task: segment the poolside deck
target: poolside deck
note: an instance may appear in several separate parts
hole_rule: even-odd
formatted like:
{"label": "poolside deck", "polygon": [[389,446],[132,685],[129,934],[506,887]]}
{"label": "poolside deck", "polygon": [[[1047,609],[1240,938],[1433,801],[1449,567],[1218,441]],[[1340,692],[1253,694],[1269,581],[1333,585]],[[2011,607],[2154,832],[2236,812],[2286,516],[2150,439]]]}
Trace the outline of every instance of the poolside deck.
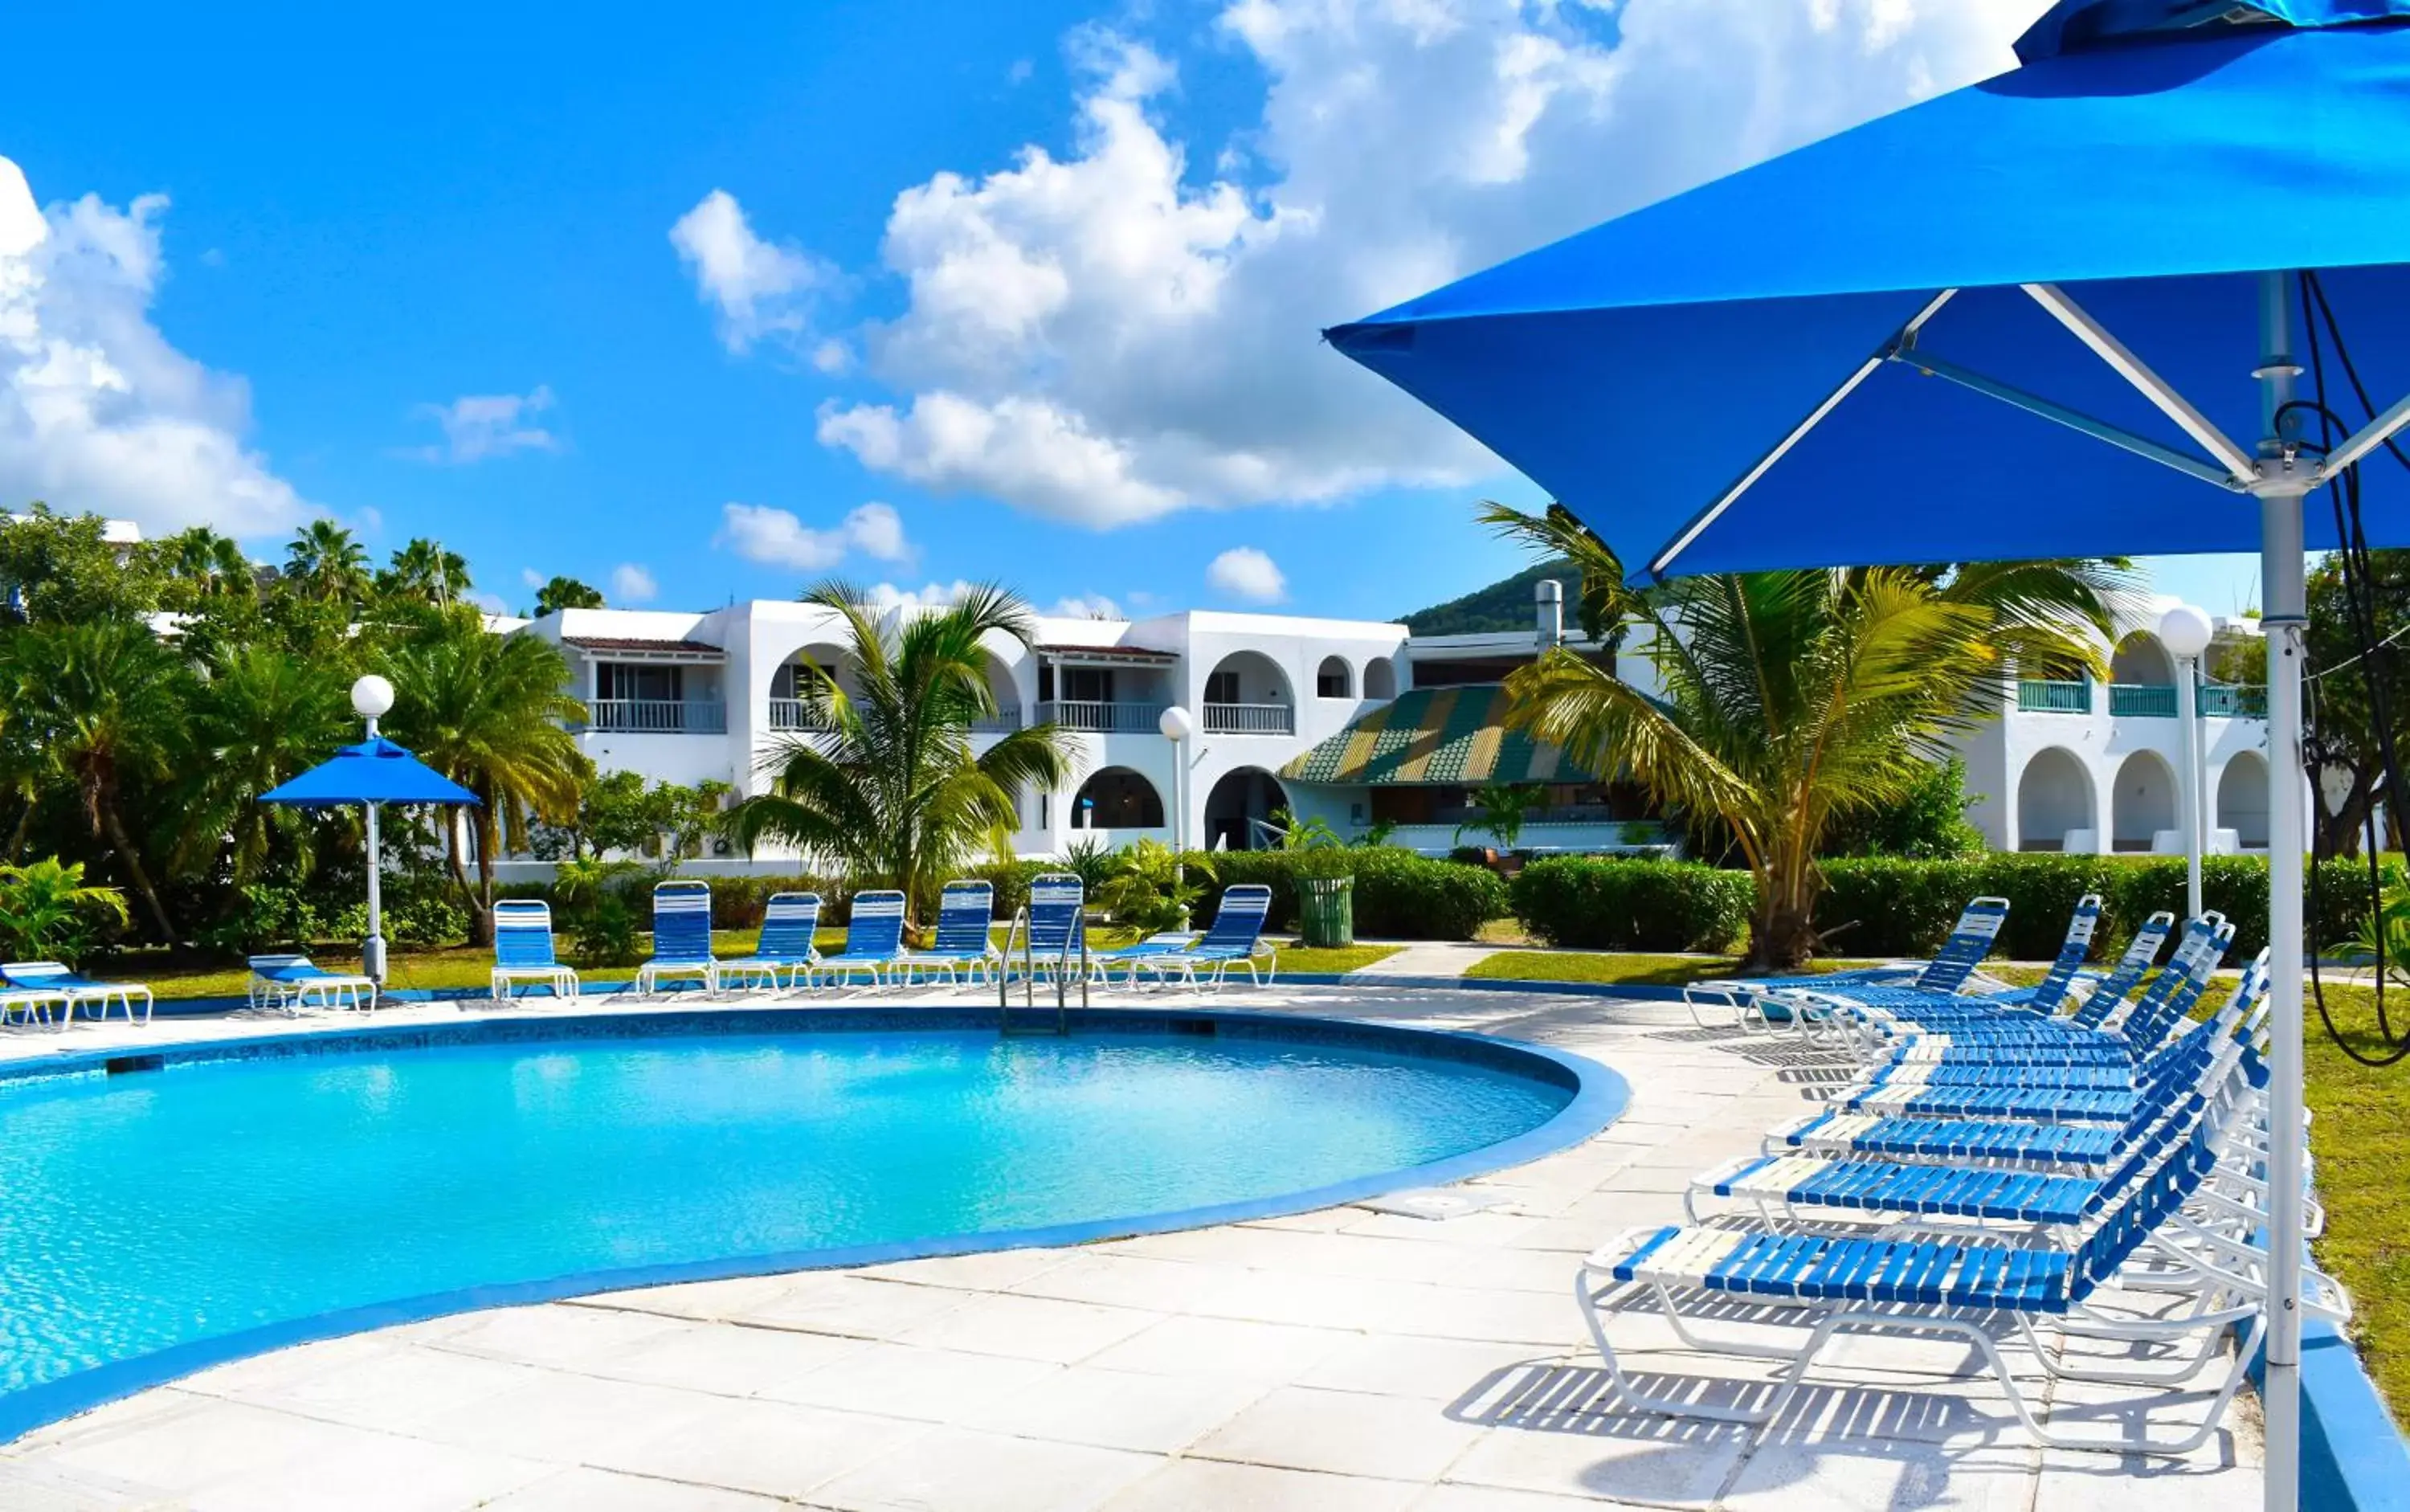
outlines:
{"label": "poolside deck", "polygon": [[[1749,1430],[1593,1409],[1603,1385],[1570,1294],[1577,1257],[1623,1227],[1677,1218],[1686,1179],[1799,1111],[1824,1072],[1790,1043],[1700,1034],[1677,1007],[1581,996],[1352,986],[1224,993],[1223,1003],[1482,1030],[1591,1055],[1624,1073],[1634,1092],[1624,1118],[1584,1145],[1469,1185],[1502,1205],[1441,1222],[1354,1208],[1111,1243],[632,1291],[414,1324],[230,1363],[43,1430],[0,1450],[0,1504],[17,1512],[112,1508],[735,1512],[769,1508],[1334,1512],[1595,1512],[1603,1506],[2058,1509],[2114,1503],[2122,1512],[2258,1506],[2259,1450],[2247,1396],[2210,1444],[2185,1462],[2030,1448],[1996,1385],[1953,1376],[1965,1346],[1858,1338],[1836,1345],[1779,1421]],[[257,1018],[0,1036],[0,1056],[261,1032]],[[1763,1381],[1772,1366],[1683,1352],[1654,1320],[1634,1314],[1616,1330],[1634,1370]],[[2049,1417],[2070,1431],[2129,1432],[2143,1399],[2130,1389],[2059,1386]],[[381,1011],[383,1022],[457,1019],[447,1005]],[[2168,1414],[2197,1415],[2199,1398],[2175,1396]]]}

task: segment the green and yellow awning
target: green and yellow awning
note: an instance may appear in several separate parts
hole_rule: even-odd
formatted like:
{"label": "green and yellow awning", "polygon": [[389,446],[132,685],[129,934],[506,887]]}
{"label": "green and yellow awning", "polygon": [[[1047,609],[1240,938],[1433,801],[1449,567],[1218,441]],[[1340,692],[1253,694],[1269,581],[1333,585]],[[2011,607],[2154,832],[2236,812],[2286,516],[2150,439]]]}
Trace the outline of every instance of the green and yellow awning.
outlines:
{"label": "green and yellow awning", "polygon": [[1506,692],[1495,684],[1415,690],[1371,712],[1281,768],[1282,778],[1315,784],[1392,786],[1482,786],[1517,782],[1581,783],[1597,780],[1556,748],[1505,728]]}

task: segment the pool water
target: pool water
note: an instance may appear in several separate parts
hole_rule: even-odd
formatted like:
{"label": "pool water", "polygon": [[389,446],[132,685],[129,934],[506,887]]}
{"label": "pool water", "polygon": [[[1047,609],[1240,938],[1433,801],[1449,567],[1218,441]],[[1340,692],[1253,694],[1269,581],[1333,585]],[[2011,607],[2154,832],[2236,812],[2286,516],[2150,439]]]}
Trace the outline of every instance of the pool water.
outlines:
{"label": "pool water", "polygon": [[163,1350],[375,1303],[600,1272],[836,1250],[1170,1213],[1295,1193],[1467,1153],[1534,1129],[1572,1100],[1571,1089],[1486,1066],[1290,1040],[1118,1034],[1000,1040],[994,1032],[730,1033],[507,1042],[211,1061],[143,1074],[0,1083],[0,1438],[23,1428],[30,1388]]}

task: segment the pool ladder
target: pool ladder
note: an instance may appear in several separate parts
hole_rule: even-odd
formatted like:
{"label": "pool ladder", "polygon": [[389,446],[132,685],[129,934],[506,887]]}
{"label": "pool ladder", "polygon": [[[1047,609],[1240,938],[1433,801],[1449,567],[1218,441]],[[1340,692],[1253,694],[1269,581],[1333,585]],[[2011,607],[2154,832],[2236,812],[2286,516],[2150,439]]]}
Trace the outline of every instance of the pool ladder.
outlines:
{"label": "pool ladder", "polygon": [[[997,976],[1000,1034],[1007,1038],[1015,1033],[1010,992],[1016,944],[1019,948],[1019,975],[1023,989],[1023,1006],[1031,1014],[1036,1014],[1035,980],[1038,958],[1035,955],[1025,907],[1017,910],[1010,923]],[[1052,1029],[1024,1029],[1024,1033],[1068,1034],[1067,996],[1075,964],[1082,1010],[1088,1009],[1091,967],[1083,922],[1068,933],[1053,966],[1056,1020]]]}

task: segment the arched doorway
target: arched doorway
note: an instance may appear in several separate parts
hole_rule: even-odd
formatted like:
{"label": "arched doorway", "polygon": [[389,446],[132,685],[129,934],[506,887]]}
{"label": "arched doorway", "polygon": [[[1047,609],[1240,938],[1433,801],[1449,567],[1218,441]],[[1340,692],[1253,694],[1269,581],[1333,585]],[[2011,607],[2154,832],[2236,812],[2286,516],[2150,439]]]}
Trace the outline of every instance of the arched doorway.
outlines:
{"label": "arched doorway", "polygon": [[2156,637],[2145,632],[2138,632],[2119,643],[2112,659],[2111,679],[2113,684],[2168,686],[2175,683],[2175,669],[2171,659]]}
{"label": "arched doorway", "polygon": [[1075,799],[1071,817],[1074,829],[1158,829],[1165,825],[1165,809],[1158,792],[1143,775],[1128,767],[1110,766],[1097,771],[1085,779]]}
{"label": "arched doorway", "polygon": [[1259,848],[1262,842],[1258,823],[1268,820],[1274,810],[1289,807],[1287,794],[1278,779],[1262,768],[1249,766],[1232,769],[1218,779],[1208,793],[1205,806],[1202,843],[1209,850],[1248,850]]}
{"label": "arched doorway", "polygon": [[2120,767],[2114,780],[2112,811],[2112,847],[2118,851],[2151,851],[2156,834],[2177,828],[2176,779],[2169,763],[2153,751],[2134,751]]}
{"label": "arched doorway", "polygon": [[2017,798],[2019,850],[2062,851],[2070,831],[2097,831],[2091,780],[2081,761],[2062,748],[2049,748],[2036,754],[2026,764],[2018,782]]}
{"label": "arched doorway", "polygon": [[2265,851],[2269,842],[2270,786],[2267,763],[2256,751],[2240,751],[2227,762],[2216,787],[2214,827],[2235,831],[2243,850]]}
{"label": "arched doorway", "polygon": [[1288,734],[1294,732],[1294,694],[1285,672],[1277,662],[1256,651],[1239,651],[1222,658],[1206,680],[1202,704],[1203,728],[1207,734]]}
{"label": "arched doorway", "polygon": [[1363,673],[1363,696],[1368,699],[1380,700],[1391,700],[1397,696],[1397,678],[1393,662],[1387,658],[1374,658],[1366,664]]}
{"label": "arched doorway", "polygon": [[995,704],[995,713],[974,720],[973,729],[980,733],[1003,733],[1021,729],[1024,718],[1021,696],[1011,667],[991,653],[985,658],[986,680]]}
{"label": "arched doorway", "polygon": [[773,674],[770,691],[769,723],[774,732],[828,728],[827,719],[807,707],[822,674],[833,679],[840,690],[849,696],[859,693],[861,666],[847,648],[834,644],[816,644],[801,648],[779,664]]}
{"label": "arched doorway", "polygon": [[1317,697],[1328,699],[1346,699],[1354,696],[1354,681],[1350,666],[1343,658],[1334,655],[1324,659],[1318,668],[1316,677]]}

